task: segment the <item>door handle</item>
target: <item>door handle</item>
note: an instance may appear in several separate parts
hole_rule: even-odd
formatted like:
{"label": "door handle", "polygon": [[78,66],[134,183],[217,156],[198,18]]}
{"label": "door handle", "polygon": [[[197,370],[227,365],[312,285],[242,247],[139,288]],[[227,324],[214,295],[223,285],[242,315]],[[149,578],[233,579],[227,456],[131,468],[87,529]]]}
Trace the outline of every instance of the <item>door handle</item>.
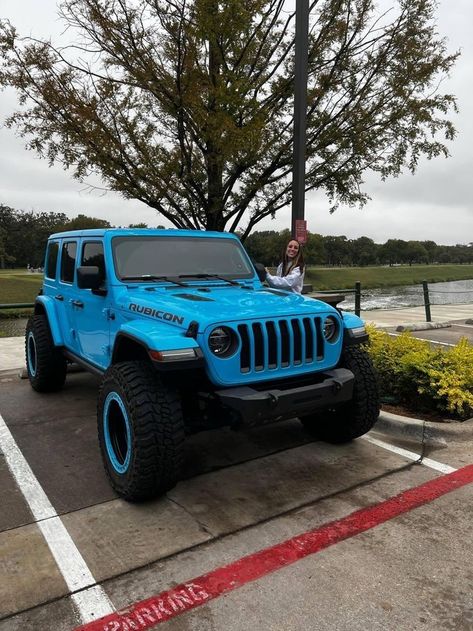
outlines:
{"label": "door handle", "polygon": [[75,307],[82,308],[84,307],[84,303],[82,301],[78,300],[71,300],[71,304]]}
{"label": "door handle", "polygon": [[59,301],[63,301],[64,300],[64,296],[59,294],[57,295],[55,295],[55,299]]}

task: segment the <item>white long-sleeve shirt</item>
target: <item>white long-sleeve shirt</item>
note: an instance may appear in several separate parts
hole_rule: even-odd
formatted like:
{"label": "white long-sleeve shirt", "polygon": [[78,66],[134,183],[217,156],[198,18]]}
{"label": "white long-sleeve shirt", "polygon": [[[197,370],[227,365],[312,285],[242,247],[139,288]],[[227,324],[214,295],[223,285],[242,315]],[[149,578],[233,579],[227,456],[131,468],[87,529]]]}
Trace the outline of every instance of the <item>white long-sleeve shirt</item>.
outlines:
{"label": "white long-sleeve shirt", "polygon": [[277,269],[276,275],[272,275],[267,272],[266,279],[268,284],[272,287],[288,291],[292,291],[295,293],[302,293],[304,278],[304,272],[301,273],[300,267],[296,267],[287,275],[282,277],[283,267],[282,262]]}

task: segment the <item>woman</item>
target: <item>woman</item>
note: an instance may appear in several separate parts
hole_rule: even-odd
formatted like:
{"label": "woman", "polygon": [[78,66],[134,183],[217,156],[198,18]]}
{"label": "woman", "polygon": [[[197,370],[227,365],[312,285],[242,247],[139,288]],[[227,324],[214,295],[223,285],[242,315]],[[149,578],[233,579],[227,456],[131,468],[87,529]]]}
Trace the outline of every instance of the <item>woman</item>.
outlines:
{"label": "woman", "polygon": [[266,267],[266,280],[271,287],[292,291],[301,294],[304,280],[304,270],[305,266],[303,256],[299,242],[295,240],[291,240],[288,244],[284,253],[283,252],[282,260],[277,269],[276,275],[271,275]]}

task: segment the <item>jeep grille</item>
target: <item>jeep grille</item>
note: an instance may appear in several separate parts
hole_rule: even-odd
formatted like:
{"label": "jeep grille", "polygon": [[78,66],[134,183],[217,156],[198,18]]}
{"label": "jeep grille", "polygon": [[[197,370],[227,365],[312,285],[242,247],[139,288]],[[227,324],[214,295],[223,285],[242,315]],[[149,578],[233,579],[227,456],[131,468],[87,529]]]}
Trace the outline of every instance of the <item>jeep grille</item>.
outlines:
{"label": "jeep grille", "polygon": [[323,352],[324,348],[321,317],[304,317],[302,318],[281,319],[237,325],[241,341],[240,362],[240,369],[242,373],[299,366],[323,360]]}

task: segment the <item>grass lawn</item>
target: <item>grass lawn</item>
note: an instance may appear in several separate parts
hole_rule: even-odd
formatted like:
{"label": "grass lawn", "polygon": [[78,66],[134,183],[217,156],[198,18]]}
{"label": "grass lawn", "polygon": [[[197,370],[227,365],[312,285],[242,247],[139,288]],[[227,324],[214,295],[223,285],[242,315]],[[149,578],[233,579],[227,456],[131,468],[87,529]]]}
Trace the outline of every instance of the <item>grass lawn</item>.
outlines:
{"label": "grass lawn", "polygon": [[[0,270],[0,304],[19,303],[33,303],[42,283],[43,274],[35,274],[26,272],[26,270]],[[0,318],[16,316],[17,312],[14,313],[9,310],[0,310]]]}
{"label": "grass lawn", "polygon": [[473,279],[473,265],[462,265],[447,264],[443,265],[421,265],[386,267],[381,266],[332,268],[308,267],[305,276],[305,282],[313,285],[314,290],[333,290],[354,288],[355,282],[360,281],[363,289],[420,284],[424,279],[428,282],[437,282]]}

